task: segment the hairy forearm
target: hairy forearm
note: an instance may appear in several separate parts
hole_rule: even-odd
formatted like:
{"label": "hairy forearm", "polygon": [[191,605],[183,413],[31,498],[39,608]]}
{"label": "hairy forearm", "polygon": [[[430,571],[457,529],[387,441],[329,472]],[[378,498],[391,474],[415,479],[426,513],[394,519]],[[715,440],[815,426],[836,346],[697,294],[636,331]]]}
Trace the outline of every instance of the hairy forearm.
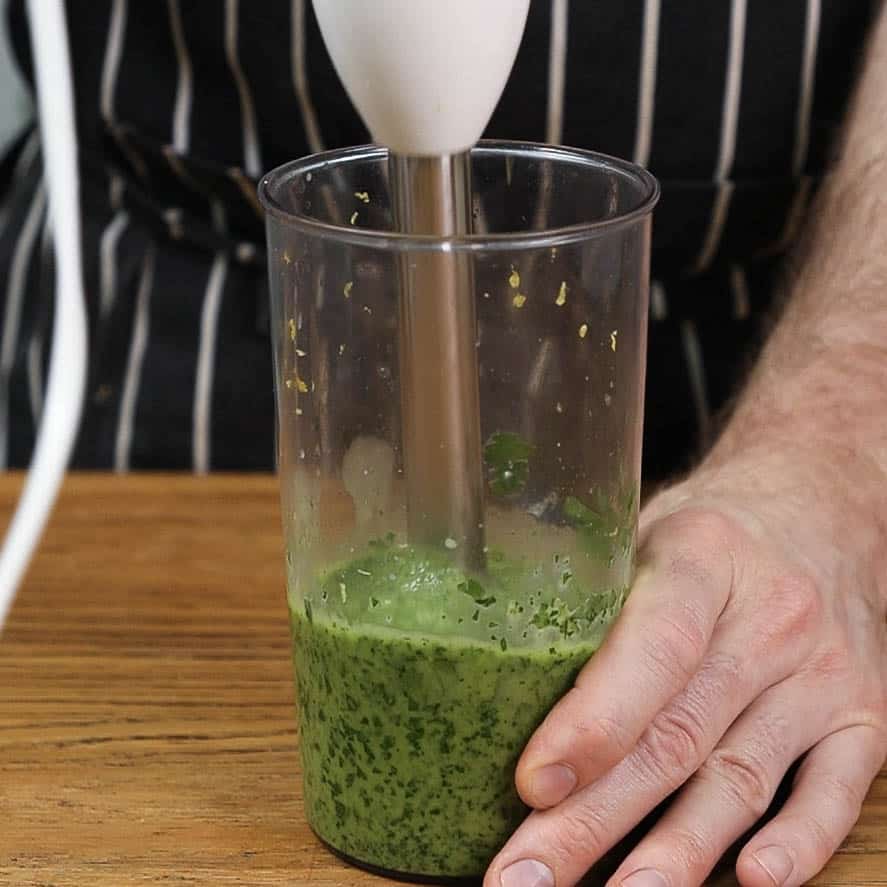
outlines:
{"label": "hairy forearm", "polygon": [[772,446],[775,438],[788,438],[797,446],[829,454],[826,458],[869,463],[887,477],[887,88],[887,8],[878,21],[848,121],[841,157],[812,210],[810,227],[787,280],[788,302],[732,417],[708,460],[715,462],[731,458],[736,451],[754,446]]}
{"label": "hairy forearm", "polygon": [[785,535],[802,558],[810,557],[825,565],[829,581],[839,581],[848,564],[876,562],[883,600],[887,603],[887,88],[887,6],[878,20],[847,124],[839,162],[820,192],[802,246],[794,256],[785,282],[786,306],[719,440],[687,485],[713,496],[726,489],[752,513],[765,500],[783,512]]}

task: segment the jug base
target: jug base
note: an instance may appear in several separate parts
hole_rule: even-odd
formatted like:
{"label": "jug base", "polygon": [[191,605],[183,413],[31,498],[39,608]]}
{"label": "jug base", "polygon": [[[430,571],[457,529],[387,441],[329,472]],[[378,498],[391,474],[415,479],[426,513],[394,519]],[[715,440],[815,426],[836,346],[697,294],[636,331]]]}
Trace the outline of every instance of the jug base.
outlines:
{"label": "jug base", "polygon": [[340,859],[350,865],[378,876],[401,882],[419,884],[446,885],[450,887],[480,887],[484,875],[470,876],[452,876],[421,874],[417,874],[392,870],[363,861],[339,850],[315,832],[316,837],[328,850]]}

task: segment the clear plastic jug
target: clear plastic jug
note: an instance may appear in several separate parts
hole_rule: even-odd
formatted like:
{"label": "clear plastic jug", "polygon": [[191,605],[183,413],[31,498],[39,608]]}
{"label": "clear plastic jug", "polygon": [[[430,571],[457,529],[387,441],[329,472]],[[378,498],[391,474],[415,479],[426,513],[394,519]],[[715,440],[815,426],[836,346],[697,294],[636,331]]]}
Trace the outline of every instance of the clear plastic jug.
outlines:
{"label": "clear plastic jug", "polygon": [[[472,153],[474,234],[459,238],[410,237],[393,231],[385,149],[371,147],[332,152],[289,164],[268,175],[259,189],[267,212],[281,485],[295,673],[298,691],[304,797],[310,825],[342,857],[393,875],[441,878],[478,876],[527,811],[514,790],[513,769],[527,739],[602,641],[628,593],[633,571],[640,474],[651,216],[659,191],[651,175],[628,163],[582,151],[513,143],[482,143]],[[403,353],[404,316],[397,301],[404,270],[436,261],[466,263],[478,335],[469,353],[448,362],[446,333],[422,347],[440,349],[439,378],[422,382],[431,397],[417,396],[407,355]],[[477,396],[482,464],[475,552],[466,552],[467,539],[417,532],[415,479],[431,497],[462,469],[455,442],[442,436],[436,448],[425,439],[420,458],[405,452],[405,427],[434,438],[437,407],[461,385]]]}

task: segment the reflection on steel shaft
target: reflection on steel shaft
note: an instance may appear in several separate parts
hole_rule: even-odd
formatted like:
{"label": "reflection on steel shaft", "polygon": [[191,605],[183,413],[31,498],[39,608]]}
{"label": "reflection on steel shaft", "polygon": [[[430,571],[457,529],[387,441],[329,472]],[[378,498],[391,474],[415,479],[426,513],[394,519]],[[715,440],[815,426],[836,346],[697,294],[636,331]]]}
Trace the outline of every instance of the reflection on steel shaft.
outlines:
{"label": "reflection on steel shaft", "polygon": [[[436,250],[405,252],[400,263],[400,372],[404,458],[407,482],[408,529],[411,541],[436,545],[447,544],[466,568],[480,569],[484,566],[483,477],[476,342],[477,334],[471,257],[465,253]],[[442,157],[407,157],[392,155],[389,164],[392,200],[397,228],[407,233],[452,236],[471,232],[470,167],[468,153]]]}

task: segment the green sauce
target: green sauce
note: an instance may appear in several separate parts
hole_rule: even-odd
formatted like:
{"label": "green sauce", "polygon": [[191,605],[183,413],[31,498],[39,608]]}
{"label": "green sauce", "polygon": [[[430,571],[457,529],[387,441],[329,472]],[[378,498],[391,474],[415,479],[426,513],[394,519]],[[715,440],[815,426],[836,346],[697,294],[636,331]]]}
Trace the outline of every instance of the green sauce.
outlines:
{"label": "green sauce", "polygon": [[625,597],[624,587],[589,596],[582,591],[566,561],[557,557],[544,568],[493,556],[483,577],[466,576],[445,554],[398,545],[377,542],[365,555],[326,572],[291,617],[300,717],[304,794],[309,823],[323,840],[347,856],[388,870],[434,876],[478,876],[527,812],[512,783],[514,767],[526,741],[596,648]]}

